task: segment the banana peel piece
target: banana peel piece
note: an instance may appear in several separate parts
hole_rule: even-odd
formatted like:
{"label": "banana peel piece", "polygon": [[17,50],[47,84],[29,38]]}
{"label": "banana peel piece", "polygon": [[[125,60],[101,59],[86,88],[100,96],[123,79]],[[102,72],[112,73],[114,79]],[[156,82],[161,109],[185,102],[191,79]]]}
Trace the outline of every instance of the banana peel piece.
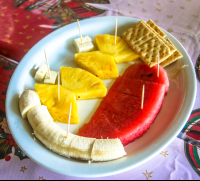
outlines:
{"label": "banana peel piece", "polygon": [[41,103],[39,97],[35,91],[27,90],[25,90],[20,97],[19,102],[19,106],[21,114],[23,118],[27,118],[27,113],[32,107],[36,106],[41,105]]}
{"label": "banana peel piece", "polygon": [[119,139],[112,139],[100,140],[93,138],[88,138],[82,137],[69,133],[69,134],[57,125],[53,120],[46,106],[37,105],[40,103],[39,97],[34,91],[30,91],[26,90],[20,98],[19,103],[20,109],[22,116],[27,114],[28,120],[33,129],[35,135],[47,148],[56,153],[63,156],[70,158],[74,158],[89,161],[98,161],[96,162],[104,161],[108,161],[112,160],[117,159],[126,155],[123,145]]}

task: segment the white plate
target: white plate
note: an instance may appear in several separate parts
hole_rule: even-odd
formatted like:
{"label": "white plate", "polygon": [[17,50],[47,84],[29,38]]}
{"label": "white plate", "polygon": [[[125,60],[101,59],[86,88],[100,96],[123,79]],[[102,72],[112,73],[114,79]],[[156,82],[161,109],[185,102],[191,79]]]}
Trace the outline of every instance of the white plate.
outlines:
{"label": "white plate", "polygon": [[[19,96],[26,88],[34,90],[34,81],[33,77],[36,71],[33,67],[45,62],[44,47],[46,50],[50,66],[52,70],[59,70],[60,65],[76,67],[74,61],[75,48],[72,41],[79,36],[79,32],[77,23],[73,23],[62,28],[52,33],[43,39],[32,48],[25,56],[20,63],[15,71],[10,83],[7,93],[6,106],[6,113],[11,132],[20,148],[33,160],[37,163],[53,171],[63,174],[79,177],[93,177],[106,176],[119,173],[135,167],[145,162],[160,152],[177,136],[185,124],[192,110],[196,95],[196,81],[195,74],[192,63],[189,56],[183,47],[175,38],[165,31],[168,37],[182,54],[183,58],[166,68],[170,81],[170,88],[168,94],[165,98],[161,111],[148,132],[141,138],[125,147],[128,156],[114,161],[102,163],[94,163],[90,164],[76,160],[65,158],[54,153],[49,150],[38,141],[34,141],[32,134],[32,130],[27,120],[23,119],[20,114],[18,104]],[[116,17],[103,17],[99,18],[88,19],[80,22],[83,36],[88,35],[93,38],[99,34],[114,34],[115,20]],[[89,121],[99,104],[100,98],[94,100],[78,101],[78,107],[80,119],[80,125],[71,126],[71,132],[76,133],[83,124]],[[120,35],[128,28],[139,21],[132,18],[122,17],[118,17],[118,35]],[[172,78],[176,70],[183,64],[190,65],[179,73],[177,80]],[[125,63],[118,65],[120,76],[124,71],[132,63]],[[109,88],[114,80],[108,80],[104,83]],[[67,126],[63,124],[59,124],[66,130]]]}

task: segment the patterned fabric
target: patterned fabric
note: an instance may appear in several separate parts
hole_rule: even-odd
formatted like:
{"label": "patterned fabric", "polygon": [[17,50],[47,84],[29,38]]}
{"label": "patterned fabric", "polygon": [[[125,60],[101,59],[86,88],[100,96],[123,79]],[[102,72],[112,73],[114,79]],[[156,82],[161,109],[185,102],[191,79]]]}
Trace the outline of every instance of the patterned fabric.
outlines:
{"label": "patterned fabric", "polygon": [[184,128],[179,135],[179,137],[183,139],[187,142],[200,148],[200,141],[199,143],[200,139],[200,109],[196,109],[198,110],[194,110],[191,115],[187,123]]}
{"label": "patterned fabric", "polygon": [[196,62],[195,69],[197,77],[198,82],[200,83],[200,56],[199,56]]}
{"label": "patterned fabric", "polygon": [[[19,62],[23,57],[37,42],[50,33],[58,28],[68,24],[74,22],[78,19],[83,19],[91,17],[96,16],[104,12],[104,10],[98,9],[85,4],[85,2],[97,2],[92,0],[82,0],[84,1],[76,0],[20,0],[22,1],[15,0],[3,1],[5,0],[0,0],[0,25],[1,23],[0,30],[1,34],[0,41],[0,54]],[[99,1],[99,3],[109,3],[109,1]]]}
{"label": "patterned fabric", "polygon": [[[199,180],[200,172],[200,152],[198,146],[199,142],[195,141],[200,139],[199,129],[200,111],[200,103],[198,98],[200,95],[200,78],[199,66],[200,62],[198,58],[200,50],[200,32],[198,26],[200,15],[199,11],[200,7],[199,0],[183,0],[179,1],[171,0],[111,0],[110,2],[106,0],[67,0],[63,1],[59,0],[0,0],[0,31],[2,36],[0,38],[0,54],[18,61],[20,61],[27,51],[39,40],[56,29],[69,23],[73,22],[77,19],[82,19],[97,15],[102,16],[127,16],[147,20],[152,19],[153,21],[176,37],[182,44],[189,54],[193,62],[197,77],[198,93],[196,102],[194,106],[194,110],[179,137],[185,139],[186,141],[176,138],[168,147],[163,150],[156,156],[142,165],[123,173],[107,177],[97,178],[76,178],[58,174],[48,170],[38,165],[31,160],[19,149],[10,133],[5,117],[5,104],[6,92],[10,78],[16,66],[0,58],[0,95],[1,97],[0,104],[0,171],[1,179],[29,179],[45,180],[43,179],[70,180],[84,179],[91,180],[105,179],[114,180],[129,179],[148,180],[152,179],[181,180]],[[60,6],[54,7],[57,2]]]}
{"label": "patterned fabric", "polygon": [[5,105],[6,93],[10,79],[16,67],[17,66],[3,59],[0,59],[0,160],[5,159],[5,161],[10,161],[11,158],[9,154],[13,153],[12,152],[13,147],[14,149],[14,154],[19,157],[20,161],[28,157],[21,151],[21,150],[17,145],[14,140],[12,136],[8,127],[7,122],[5,118]]}
{"label": "patterned fabric", "polygon": [[[110,2],[107,0],[99,0],[101,1],[93,0],[81,0],[83,1],[75,0],[29,0],[10,0],[6,1],[4,0],[0,0],[0,31],[2,36],[0,38],[0,55],[2,55],[17,61],[20,61],[21,59],[29,50],[34,45],[40,40],[47,35],[56,29],[73,22],[79,19],[83,19],[101,14],[105,11],[85,4],[85,2],[92,2],[105,4]],[[19,157],[20,161],[21,160],[28,158],[21,150],[17,145],[14,140],[9,130],[6,119],[5,110],[5,105],[6,93],[10,79],[17,65],[11,63],[4,59],[0,58],[0,160],[10,161],[11,158],[9,154],[14,153],[14,155]],[[14,151],[11,150],[14,148]]]}
{"label": "patterned fabric", "polygon": [[200,176],[200,159],[199,154],[200,156],[200,151],[197,147],[187,143],[186,141],[185,143],[185,154],[191,166],[198,175]]}

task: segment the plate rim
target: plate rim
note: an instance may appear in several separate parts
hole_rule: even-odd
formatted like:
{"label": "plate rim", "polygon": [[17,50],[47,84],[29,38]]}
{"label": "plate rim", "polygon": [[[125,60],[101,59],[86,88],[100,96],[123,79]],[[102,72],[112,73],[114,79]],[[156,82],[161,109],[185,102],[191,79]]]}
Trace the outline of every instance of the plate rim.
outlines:
{"label": "plate rim", "polygon": [[[182,125],[180,125],[178,130],[174,131],[170,139],[166,138],[168,134],[169,130],[173,130],[173,128],[168,128],[167,132],[162,135],[159,139],[158,143],[162,141],[165,137],[166,142],[161,144],[161,145],[157,151],[153,151],[155,152],[147,157],[147,158],[140,162],[131,166],[129,166],[110,172],[95,174],[91,173],[90,175],[84,174],[80,174],[76,175],[68,173],[63,173],[62,171],[56,170],[41,163],[36,160],[31,156],[22,148],[20,143],[16,140],[12,129],[12,124],[9,120],[9,110],[8,108],[9,104],[9,100],[8,95],[9,97],[11,87],[9,86],[11,85],[13,81],[13,77],[14,77],[16,73],[26,62],[25,60],[26,60],[29,55],[34,49],[36,47],[47,39],[51,36],[57,32],[64,30],[66,27],[70,28],[70,26],[74,26],[75,22],[65,26],[51,33],[42,39],[32,47],[28,53],[24,56],[19,64],[15,70],[11,78],[9,83],[7,92],[6,97],[5,108],[6,106],[6,117],[8,121],[8,125],[12,134],[18,145],[25,154],[32,160],[38,164],[52,171],[62,174],[75,177],[101,177],[108,176],[121,173],[129,170],[136,167],[136,166],[140,165],[149,160],[160,152],[162,149],[170,144],[180,132],[184,126],[190,115],[194,105],[196,99],[197,89],[195,73],[192,61],[188,53],[179,41],[172,35],[165,30],[161,28],[163,31],[169,35],[179,44],[186,54],[188,59],[191,60],[187,63],[191,64],[189,66],[191,70],[194,73],[191,75],[194,79],[189,83],[194,86],[192,90],[191,86],[187,92],[192,92],[192,98],[190,101],[190,107],[187,107],[186,115],[182,119],[186,120],[182,122]],[[95,19],[99,19],[111,18],[126,19],[128,18],[133,20],[134,21],[140,21],[140,19],[123,16],[106,16],[102,17],[96,17],[84,20],[83,21],[87,22],[92,21]],[[179,118],[180,116],[180,111],[175,119],[175,120]],[[184,107],[185,110],[185,105],[182,106],[181,111]],[[186,99],[182,102],[185,103]],[[172,127],[173,123],[170,127]]]}

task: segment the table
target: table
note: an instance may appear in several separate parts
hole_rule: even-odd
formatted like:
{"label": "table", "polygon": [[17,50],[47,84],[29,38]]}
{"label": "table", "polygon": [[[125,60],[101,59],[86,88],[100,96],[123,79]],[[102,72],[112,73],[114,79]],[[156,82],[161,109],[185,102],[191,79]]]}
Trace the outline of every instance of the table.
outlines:
{"label": "table", "polygon": [[[200,103],[199,99],[200,93],[200,59],[198,59],[200,50],[200,33],[199,26],[200,14],[199,10],[200,6],[199,0],[118,0],[84,0],[80,1],[76,0],[40,0],[0,0],[0,30],[1,34],[0,41],[0,131],[0,171],[1,179],[24,179],[45,180],[56,179],[75,180],[79,179],[84,180],[89,178],[76,178],[58,174],[48,170],[38,165],[28,158],[17,145],[11,135],[7,123],[5,113],[5,106],[6,92],[10,78],[18,63],[30,48],[42,38],[57,29],[79,19],[91,18],[94,16],[126,16],[146,20],[152,19],[156,24],[169,32],[180,41],[189,54],[196,70],[198,91],[196,101],[192,112],[188,122],[178,137],[166,148],[159,154],[149,161],[138,167],[129,171],[120,174],[107,177],[97,178],[92,178],[92,180],[101,179],[119,180],[120,179],[137,179],[141,180],[160,179],[199,179],[200,173],[200,151],[198,147],[193,145],[200,143],[190,141],[200,140]],[[194,139],[188,139],[189,136]]]}

